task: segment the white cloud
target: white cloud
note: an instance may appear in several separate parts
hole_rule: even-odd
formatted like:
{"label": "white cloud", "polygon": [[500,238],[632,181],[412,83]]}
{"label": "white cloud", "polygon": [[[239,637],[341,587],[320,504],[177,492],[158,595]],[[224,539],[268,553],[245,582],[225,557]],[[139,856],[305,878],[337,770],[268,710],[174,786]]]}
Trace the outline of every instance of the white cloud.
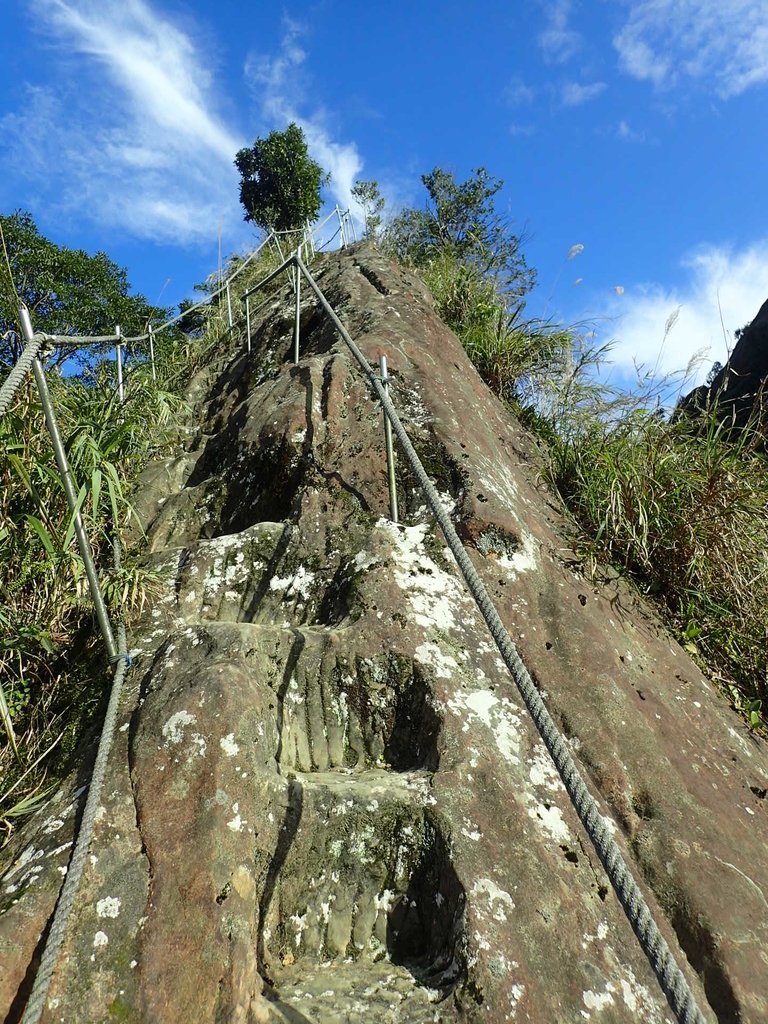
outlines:
{"label": "white cloud", "polygon": [[514,123],[509,126],[509,132],[512,137],[530,137],[536,133],[536,126],[529,124],[524,124]]}
{"label": "white cloud", "polygon": [[620,140],[628,142],[645,142],[645,133],[641,131],[637,131],[632,128],[626,120],[622,119],[616,127],[616,135]]}
{"label": "white cloud", "polygon": [[530,104],[534,99],[536,95],[536,89],[522,81],[521,79],[515,77],[504,90],[504,98],[509,105],[514,106],[518,106]]}
{"label": "white cloud", "polygon": [[620,368],[630,371],[634,364],[641,364],[648,370],[657,369],[663,373],[683,370],[704,349],[707,356],[696,372],[695,383],[703,380],[714,360],[724,362],[732,345],[734,332],[752,319],[768,296],[768,238],[737,252],[724,246],[705,245],[688,254],[682,262],[687,280],[679,288],[666,288],[657,284],[633,286],[625,284],[622,295],[615,294],[605,305],[602,313],[610,322],[610,333],[615,339],[610,358]]}
{"label": "white cloud", "polygon": [[303,31],[301,24],[285,17],[284,22],[285,30],[279,54],[275,57],[251,54],[246,63],[246,75],[253,82],[264,116],[276,126],[282,128],[289,122],[295,122],[304,131],[310,153],[331,176],[329,191],[343,209],[349,208],[359,222],[363,221],[362,214],[350,191],[364,166],[355,143],[341,143],[334,140],[328,125],[328,116],[322,106],[307,116],[300,112],[308,90],[302,79],[301,69],[306,59],[306,52],[300,44]]}
{"label": "white cloud", "polygon": [[596,82],[585,84],[572,82],[563,84],[561,95],[561,101],[564,106],[569,107],[573,107],[583,105],[601,94],[607,86],[604,82]]}
{"label": "white cloud", "polygon": [[547,18],[547,27],[538,37],[538,42],[547,60],[557,63],[563,63],[570,59],[580,48],[582,43],[581,35],[570,27],[569,20],[571,14],[572,0],[545,0],[545,6]]}
{"label": "white cloud", "polygon": [[27,104],[21,113],[9,115],[0,121],[0,131],[13,139],[18,169],[28,179],[34,176],[43,195],[58,207],[138,236],[182,244],[215,238],[218,223],[238,218],[236,176],[232,161],[241,141],[223,124],[212,98],[213,84],[205,61],[188,36],[155,11],[147,0],[38,0],[33,9],[39,28],[51,34],[67,66],[49,59],[45,67],[52,85],[29,87]]}
{"label": "white cloud", "polygon": [[736,96],[753,86],[768,83],[768,0],[634,0],[628,20],[613,41],[623,67],[633,77],[651,82],[659,88],[670,88],[682,79],[699,81],[723,98]]}

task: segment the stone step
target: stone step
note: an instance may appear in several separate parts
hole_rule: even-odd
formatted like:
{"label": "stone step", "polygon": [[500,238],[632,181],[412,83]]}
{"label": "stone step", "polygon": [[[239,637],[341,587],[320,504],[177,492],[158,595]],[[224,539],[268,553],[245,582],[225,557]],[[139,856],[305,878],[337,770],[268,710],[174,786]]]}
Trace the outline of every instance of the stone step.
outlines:
{"label": "stone step", "polygon": [[400,772],[375,770],[290,773],[288,806],[263,904],[260,958],[267,968],[267,973],[281,992],[286,970],[300,961],[306,970],[315,970],[321,963],[361,962],[369,966],[396,963],[408,968],[411,984],[448,992],[458,977],[463,923],[464,892],[454,872],[442,826],[431,811],[430,774],[425,771]]}
{"label": "stone step", "polygon": [[387,961],[371,964],[328,962],[311,966],[302,961],[285,970],[279,988],[272,996],[270,1024],[360,1024],[422,1024],[458,1020],[458,1015],[450,998],[445,998],[441,990],[415,984],[412,974],[405,968]]}

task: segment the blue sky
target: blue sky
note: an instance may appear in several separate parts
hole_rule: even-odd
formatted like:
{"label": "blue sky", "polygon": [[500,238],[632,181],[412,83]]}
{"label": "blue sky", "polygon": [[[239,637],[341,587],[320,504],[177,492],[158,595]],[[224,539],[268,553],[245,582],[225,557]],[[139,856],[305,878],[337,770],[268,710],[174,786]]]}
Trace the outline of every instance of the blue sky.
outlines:
{"label": "blue sky", "polygon": [[150,300],[173,304],[216,267],[219,229],[225,253],[246,249],[255,235],[242,219],[233,160],[236,149],[294,119],[304,127],[314,155],[333,175],[326,199],[347,206],[355,179],[377,178],[393,209],[425,199],[419,176],[440,164],[462,178],[481,165],[506,182],[499,206],[526,235],[525,254],[540,277],[527,312],[568,322],[595,320],[598,340],[613,340],[616,372],[627,372],[636,359],[648,368],[679,369],[700,349],[710,349],[701,374],[768,296],[768,227],[765,202],[768,78],[768,0],[521,0],[517,2],[307,2],[282,5],[251,0],[4,0],[0,8],[0,138],[3,144],[0,210],[29,209],[43,232],[60,244],[108,251]]}

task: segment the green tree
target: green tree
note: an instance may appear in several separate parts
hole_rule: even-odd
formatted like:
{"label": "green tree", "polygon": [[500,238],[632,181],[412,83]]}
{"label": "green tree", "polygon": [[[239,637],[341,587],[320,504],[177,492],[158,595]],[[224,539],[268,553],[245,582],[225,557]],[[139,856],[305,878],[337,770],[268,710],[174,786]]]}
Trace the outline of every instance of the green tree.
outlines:
{"label": "green tree", "polygon": [[308,220],[316,220],[321,206],[321,189],[331,178],[309,155],[303,130],[292,122],[284,131],[273,131],[265,139],[257,138],[252,147],[243,148],[236,154],[235,164],[241,176],[240,200],[246,212],[244,219],[266,230],[284,231],[299,228]]}
{"label": "green tree", "polygon": [[359,180],[355,184],[351,191],[352,196],[358,203],[362,209],[364,218],[365,238],[377,240],[382,222],[382,214],[385,204],[384,198],[381,194],[378,183],[374,180],[367,181]]}
{"label": "green tree", "polygon": [[429,198],[424,209],[407,208],[392,220],[384,235],[384,246],[396,259],[423,268],[437,257],[451,256],[459,263],[470,265],[484,278],[492,278],[499,290],[510,300],[518,300],[530,291],[535,281],[535,272],[528,267],[522,252],[522,237],[512,232],[509,223],[495,208],[495,197],[503,186],[503,181],[491,176],[485,168],[478,168],[465,182],[457,182],[452,173],[438,167],[421,177]]}
{"label": "green tree", "polygon": [[[22,347],[18,332],[17,295],[29,309],[35,331],[62,335],[99,335],[112,333],[116,325],[120,325],[125,335],[142,333],[150,319],[165,319],[168,311],[150,305],[142,294],[131,295],[126,272],[101,251],[93,255],[58,245],[41,235],[30,213],[19,210],[8,216],[0,215],[0,224],[5,242],[8,261],[0,253],[0,364],[13,364]],[[58,363],[70,357],[77,349],[63,344],[56,353]],[[8,279],[8,264],[12,280]]]}

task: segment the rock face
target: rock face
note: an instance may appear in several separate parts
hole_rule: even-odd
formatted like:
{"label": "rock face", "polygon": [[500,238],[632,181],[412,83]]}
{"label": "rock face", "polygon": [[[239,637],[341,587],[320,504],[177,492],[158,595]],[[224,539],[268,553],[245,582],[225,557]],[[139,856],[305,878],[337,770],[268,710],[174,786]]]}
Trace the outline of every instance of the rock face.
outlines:
{"label": "rock face", "polygon": [[728,362],[715,376],[710,384],[697,387],[680,402],[679,411],[693,415],[717,401],[719,418],[732,421],[735,427],[744,428],[752,416],[756,416],[761,423],[768,426],[768,395],[765,390],[768,379],[768,300],[761,307],[756,317],[743,331]]}
{"label": "rock face", "polygon": [[[302,361],[291,365],[292,298],[287,288],[266,300],[255,318],[253,353],[223,360],[200,405],[199,434],[184,455],[151,467],[139,492],[153,560],[166,569],[167,589],[131,639],[139,653],[125,697],[91,855],[43,1019],[48,1022],[302,1022],[386,1024],[432,1022],[667,1022],[673,1018],[510,679],[402,461],[397,464],[404,525],[389,522],[381,417],[343,346],[309,294],[302,304]],[[558,508],[540,487],[533,449],[515,421],[484,387],[419,281],[364,247],[319,261],[317,280],[370,360],[388,355],[395,403],[554,716],[566,735],[705,1010],[722,1024],[768,1020],[768,754],[639,601],[615,580],[596,587],[578,574]],[[0,1018],[19,1021],[68,853],[88,765],[18,835],[0,884]]]}

